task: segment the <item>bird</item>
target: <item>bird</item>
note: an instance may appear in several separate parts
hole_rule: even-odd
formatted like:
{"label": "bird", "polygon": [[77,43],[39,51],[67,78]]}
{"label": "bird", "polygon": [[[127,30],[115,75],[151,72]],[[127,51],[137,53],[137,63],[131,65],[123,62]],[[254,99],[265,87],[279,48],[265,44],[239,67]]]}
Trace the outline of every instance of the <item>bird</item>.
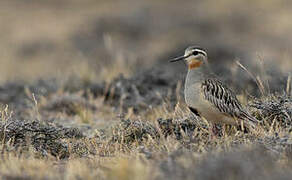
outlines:
{"label": "bird", "polygon": [[188,68],[184,86],[184,98],[187,105],[191,112],[197,116],[206,119],[213,129],[215,124],[226,124],[239,126],[243,122],[244,127],[255,128],[257,123],[258,123],[257,119],[250,115],[246,109],[242,105],[231,88],[218,79],[217,76],[212,73],[208,67],[208,57],[205,49],[198,46],[190,46],[185,50],[184,55],[171,59],[170,62],[185,61]]}

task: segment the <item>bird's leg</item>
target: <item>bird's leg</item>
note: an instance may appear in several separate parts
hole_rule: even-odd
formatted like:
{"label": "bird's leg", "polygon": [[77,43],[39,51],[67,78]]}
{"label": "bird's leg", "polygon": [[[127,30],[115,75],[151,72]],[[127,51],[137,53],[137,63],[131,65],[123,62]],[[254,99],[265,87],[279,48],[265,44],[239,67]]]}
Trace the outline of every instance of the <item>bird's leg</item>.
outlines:
{"label": "bird's leg", "polygon": [[245,129],[244,124],[244,123],[241,119],[240,121],[240,127],[243,132],[244,132]]}
{"label": "bird's leg", "polygon": [[226,133],[226,129],[227,131],[226,126],[227,125],[222,125],[222,137],[225,137]]}
{"label": "bird's leg", "polygon": [[216,124],[209,122],[209,141],[214,140],[217,138],[218,132],[216,126]]}

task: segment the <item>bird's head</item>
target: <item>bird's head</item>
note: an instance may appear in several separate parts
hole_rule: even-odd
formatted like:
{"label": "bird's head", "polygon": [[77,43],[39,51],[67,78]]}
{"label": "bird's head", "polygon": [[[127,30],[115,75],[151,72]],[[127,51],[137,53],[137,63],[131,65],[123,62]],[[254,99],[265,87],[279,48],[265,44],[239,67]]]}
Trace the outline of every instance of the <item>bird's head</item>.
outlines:
{"label": "bird's head", "polygon": [[184,55],[173,59],[169,62],[174,62],[178,61],[183,60],[187,63],[189,69],[192,69],[200,67],[203,63],[207,62],[207,54],[205,50],[197,46],[189,46],[185,51]]}

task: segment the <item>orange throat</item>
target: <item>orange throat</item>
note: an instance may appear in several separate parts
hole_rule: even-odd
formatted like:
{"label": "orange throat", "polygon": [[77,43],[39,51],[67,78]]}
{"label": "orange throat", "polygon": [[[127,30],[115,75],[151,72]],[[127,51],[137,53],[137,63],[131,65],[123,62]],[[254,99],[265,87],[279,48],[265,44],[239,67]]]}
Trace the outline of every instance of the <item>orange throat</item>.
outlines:
{"label": "orange throat", "polygon": [[196,60],[192,60],[188,65],[188,69],[193,69],[197,68],[201,66],[203,62],[201,61]]}

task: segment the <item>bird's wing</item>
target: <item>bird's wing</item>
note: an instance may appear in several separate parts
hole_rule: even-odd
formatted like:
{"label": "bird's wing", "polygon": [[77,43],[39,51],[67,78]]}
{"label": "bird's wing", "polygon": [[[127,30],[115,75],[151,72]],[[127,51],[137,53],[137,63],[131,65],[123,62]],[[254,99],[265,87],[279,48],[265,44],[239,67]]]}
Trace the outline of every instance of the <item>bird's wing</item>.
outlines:
{"label": "bird's wing", "polygon": [[202,84],[202,89],[204,96],[204,98],[208,101],[216,108],[221,112],[229,116],[234,117],[241,119],[247,119],[253,122],[257,121],[257,120],[248,114],[243,108],[239,101],[234,94],[231,89],[226,86],[220,81],[217,79],[206,79]]}

